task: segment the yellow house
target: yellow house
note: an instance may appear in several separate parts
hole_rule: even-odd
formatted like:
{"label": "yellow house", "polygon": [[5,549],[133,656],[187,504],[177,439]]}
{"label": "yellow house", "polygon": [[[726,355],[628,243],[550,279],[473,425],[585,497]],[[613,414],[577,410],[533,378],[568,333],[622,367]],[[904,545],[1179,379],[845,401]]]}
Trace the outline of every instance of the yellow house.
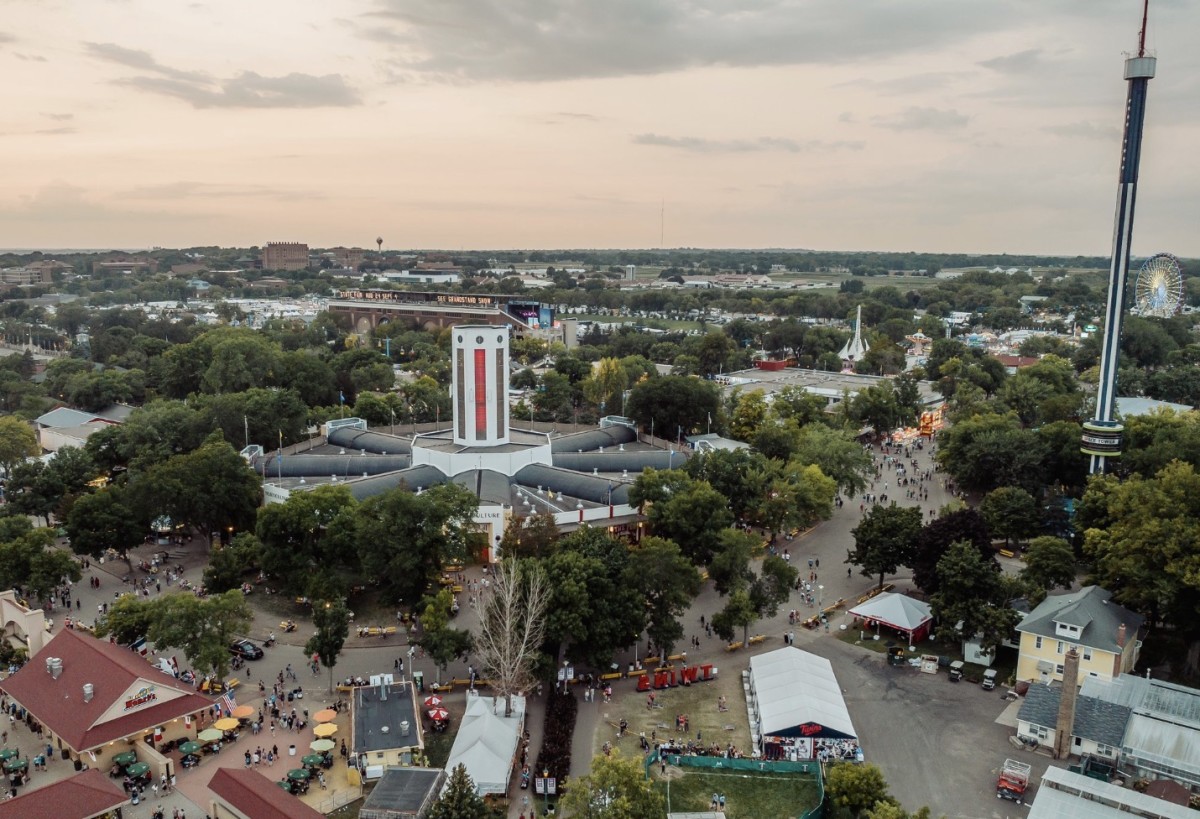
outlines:
{"label": "yellow house", "polygon": [[1016,679],[1045,683],[1062,680],[1064,656],[1071,646],[1078,646],[1080,654],[1080,681],[1089,676],[1110,680],[1135,668],[1141,643],[1137,636],[1145,618],[1110,601],[1111,593],[1097,586],[1087,586],[1076,592],[1048,597],[1016,627],[1021,636]]}

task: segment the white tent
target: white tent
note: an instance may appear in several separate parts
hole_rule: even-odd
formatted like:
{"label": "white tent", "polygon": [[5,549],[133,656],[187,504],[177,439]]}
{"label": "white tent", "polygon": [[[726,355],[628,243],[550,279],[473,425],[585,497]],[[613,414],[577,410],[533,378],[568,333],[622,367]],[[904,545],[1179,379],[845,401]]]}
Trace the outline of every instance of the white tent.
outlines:
{"label": "white tent", "polygon": [[449,773],[459,764],[464,765],[476,787],[477,794],[506,794],[514,757],[523,730],[524,698],[513,696],[513,716],[503,717],[504,702],[491,697],[481,697],[476,693],[468,693],[466,710],[446,764],[446,769]]}
{"label": "white tent", "polygon": [[932,620],[930,607],[922,602],[898,593],[883,593],[849,610],[851,615],[869,621],[877,621],[885,625],[908,634],[910,641],[921,638],[927,633]]}
{"label": "white tent", "polygon": [[759,716],[758,733],[763,736],[798,736],[844,738],[853,739],[857,736],[829,660],[793,647],[786,647],[752,657],[750,661],[750,683]]}

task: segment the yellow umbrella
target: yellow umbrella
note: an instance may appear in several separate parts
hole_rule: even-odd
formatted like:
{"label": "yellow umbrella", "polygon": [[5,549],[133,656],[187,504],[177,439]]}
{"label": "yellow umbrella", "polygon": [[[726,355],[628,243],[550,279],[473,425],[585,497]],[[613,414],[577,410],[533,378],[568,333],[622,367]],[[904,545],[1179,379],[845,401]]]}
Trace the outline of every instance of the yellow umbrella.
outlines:
{"label": "yellow umbrella", "polygon": [[238,719],[249,718],[255,714],[255,710],[252,706],[246,705],[242,705],[233,709],[231,716]]}
{"label": "yellow umbrella", "polygon": [[213,723],[213,727],[222,731],[230,731],[239,727],[239,721],[235,718],[229,717],[218,720]]}
{"label": "yellow umbrella", "polygon": [[336,719],[337,712],[332,709],[324,709],[315,713],[313,719],[318,723],[322,723],[331,722]]}
{"label": "yellow umbrella", "polygon": [[336,733],[338,729],[336,725],[331,723],[325,723],[316,726],[314,730],[314,734],[319,737],[327,737]]}

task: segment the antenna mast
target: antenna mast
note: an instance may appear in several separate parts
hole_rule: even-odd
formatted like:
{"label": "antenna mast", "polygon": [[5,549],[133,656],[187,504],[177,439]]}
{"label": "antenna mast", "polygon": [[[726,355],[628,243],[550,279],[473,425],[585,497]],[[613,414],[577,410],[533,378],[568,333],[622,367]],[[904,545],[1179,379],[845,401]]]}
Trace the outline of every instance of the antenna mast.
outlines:
{"label": "antenna mast", "polygon": [[1138,57],[1145,57],[1145,44],[1148,21],[1148,4],[1149,0],[1144,0],[1144,4],[1142,25],[1139,34],[1139,38]]}

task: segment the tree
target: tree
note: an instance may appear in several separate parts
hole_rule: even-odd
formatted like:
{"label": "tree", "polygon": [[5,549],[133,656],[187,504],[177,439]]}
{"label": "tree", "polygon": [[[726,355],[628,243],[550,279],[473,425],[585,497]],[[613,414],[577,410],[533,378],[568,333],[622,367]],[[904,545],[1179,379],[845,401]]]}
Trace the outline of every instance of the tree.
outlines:
{"label": "tree", "polygon": [[214,548],[210,555],[208,564],[204,571],[203,578],[205,588],[211,593],[220,593],[241,587],[246,572],[262,566],[264,546],[257,536],[249,532],[239,532],[227,546]]}
{"label": "tree", "polygon": [[259,511],[255,533],[263,545],[262,567],[284,593],[308,596],[315,599],[317,590],[311,588],[317,567],[322,567],[326,581],[323,585],[336,590],[338,570],[358,568],[357,553],[345,530],[352,526],[358,505],[345,485],[325,485],[306,492],[291,493],[283,504],[269,504]]}
{"label": "tree", "polygon": [[371,577],[378,578],[386,600],[414,604],[421,600],[429,583],[435,579],[445,561],[464,561],[467,556],[467,539],[478,502],[473,493],[455,484],[443,484],[417,495],[403,486],[368,499],[359,506],[353,517],[353,538],[364,572]]}
{"label": "tree", "polygon": [[610,756],[601,755],[592,760],[590,773],[575,780],[560,802],[560,806],[565,814],[580,819],[642,819],[666,815],[666,804],[664,795],[653,787],[653,783],[643,775],[640,760],[625,758],[615,750]]}
{"label": "tree", "polygon": [[154,617],[155,602],[132,593],[126,593],[120,596],[110,606],[106,614],[97,622],[96,633],[98,637],[110,636],[119,644],[125,645],[147,635]]}
{"label": "tree", "polygon": [[158,648],[171,647],[181,649],[194,668],[201,673],[210,673],[220,679],[228,673],[230,660],[229,646],[238,634],[244,634],[252,622],[252,613],[241,590],[232,590],[221,594],[201,598],[186,592],[167,593],[151,601],[151,620],[147,636]]}
{"label": "tree", "polygon": [[995,489],[987,494],[980,505],[980,511],[992,534],[1004,537],[1006,548],[1014,539],[1018,540],[1031,534],[1039,523],[1040,511],[1033,497],[1026,491],[1018,487],[1006,486]]}
{"label": "tree", "polygon": [[648,469],[638,477],[630,491],[630,503],[639,506],[649,502],[648,518],[654,534],[678,543],[689,558],[698,565],[707,564],[716,549],[719,533],[734,522],[727,499],[706,482],[693,480],[681,471],[659,471]]}
{"label": "tree", "polygon": [[1020,574],[1021,579],[1043,593],[1058,587],[1069,589],[1075,581],[1076,573],[1075,556],[1070,544],[1066,540],[1050,536],[1043,536],[1032,539],[1024,555],[1025,565]]}
{"label": "tree", "polygon": [[492,819],[494,813],[477,793],[475,785],[463,764],[458,764],[451,772],[445,789],[433,805],[428,815],[428,819]]}
{"label": "tree", "polygon": [[22,588],[30,595],[44,601],[66,579],[77,582],[82,575],[79,565],[69,553],[54,547],[54,535],[50,529],[37,529],[20,535],[13,540],[0,544],[0,588]]}
{"label": "tree", "polygon": [[440,685],[440,675],[451,661],[465,658],[472,648],[472,638],[468,631],[451,628],[450,623],[453,595],[449,589],[442,588],[437,594],[428,599],[421,619],[422,633],[418,643],[434,662],[438,670],[437,681]]}
{"label": "tree", "polygon": [[817,465],[803,466],[795,461],[784,467],[774,461],[767,467],[765,476],[770,482],[751,502],[750,516],[752,520],[770,531],[772,542],[779,532],[795,527],[800,528],[807,527],[822,519],[828,519],[832,512],[836,488],[834,480],[824,475]]}
{"label": "tree", "polygon": [[531,515],[515,517],[506,528],[499,547],[499,554],[503,557],[525,558],[530,557],[540,558],[549,556],[556,550],[559,537],[558,528],[553,516],[547,509],[539,509]]}
{"label": "tree", "polygon": [[797,440],[793,458],[802,464],[818,466],[823,474],[833,479],[839,489],[852,497],[866,488],[868,476],[873,472],[873,456],[847,432],[813,424],[802,429]]}
{"label": "tree", "polygon": [[125,501],[126,489],[119,485],[113,485],[91,494],[84,495],[76,500],[66,518],[65,526],[72,550],[77,554],[99,557],[110,549],[124,555],[130,547],[141,542],[146,531],[146,521],[139,520],[133,511]]}
{"label": "tree", "polygon": [[700,580],[698,572],[673,541],[651,536],[643,538],[639,544],[630,548],[626,572],[626,584],[637,590],[640,597],[644,599],[648,618],[646,629],[648,637],[669,656],[673,647],[683,636],[684,630],[680,619],[700,590]]}
{"label": "tree", "polygon": [[729,433],[732,438],[748,442],[754,440],[757,432],[762,426],[767,417],[768,408],[763,391],[760,389],[744,393],[737,389],[730,398],[730,403],[732,407],[729,424]]}
{"label": "tree", "polygon": [[899,507],[893,502],[887,506],[877,505],[872,507],[865,518],[851,531],[855,538],[855,549],[849,553],[846,562],[860,567],[864,577],[871,577],[878,575],[881,588],[886,575],[895,573],[899,566],[910,564],[922,522],[921,510],[917,507]]}
{"label": "tree", "polygon": [[938,589],[937,564],[953,542],[970,542],[982,556],[988,557],[992,556],[991,537],[982,516],[974,508],[964,508],[938,515],[922,527],[917,537],[913,558],[909,564],[913,571],[913,583],[928,595],[936,593]]}
{"label": "tree", "polygon": [[687,376],[673,375],[647,379],[633,386],[627,405],[627,415],[648,431],[652,431],[657,437],[674,440],[681,435],[690,434],[694,429],[706,427],[708,417],[716,418],[719,410],[719,392],[715,383]]}
{"label": "tree", "polygon": [[491,683],[492,690],[505,699],[505,717],[512,714],[512,695],[528,690],[536,681],[535,670],[539,661],[538,654],[546,633],[546,616],[550,590],[540,566],[531,562],[520,564],[510,559],[494,566],[491,592],[483,604],[474,643],[475,655],[479,660],[481,670]]}
{"label": "tree", "polygon": [[6,477],[11,476],[14,466],[27,458],[36,456],[42,452],[36,435],[30,424],[13,416],[0,416],[0,465]]}
{"label": "tree", "polygon": [[958,421],[943,432],[937,458],[943,469],[950,474],[958,485],[967,490],[986,492],[1001,486],[1013,486],[1023,488],[1031,494],[1039,494],[1044,484],[1045,460],[1048,454],[1046,442],[1035,431],[1024,429],[1015,415],[984,414]]}
{"label": "tree", "polygon": [[1003,576],[994,557],[983,557],[971,543],[959,542],[952,545],[938,563],[939,591],[930,598],[933,617],[941,623],[943,636],[951,635],[959,640],[972,637],[977,638],[985,651],[994,651],[1001,641],[1008,638],[1021,617],[1009,603],[1020,591],[1018,585]]}
{"label": "tree", "polygon": [[333,670],[349,632],[350,613],[342,599],[330,601],[317,601],[313,607],[313,621],[316,632],[306,641],[304,649],[307,655],[316,656],[329,671],[329,693],[333,694]]}
{"label": "tree", "polygon": [[760,619],[773,616],[777,613],[779,605],[787,601],[798,574],[790,563],[777,556],[767,556],[763,561],[757,575],[746,565],[739,571],[735,569],[731,570],[730,592],[726,606],[712,618],[713,629],[722,639],[731,640],[737,627],[741,627],[743,644],[749,639],[749,627]]}
{"label": "tree", "polygon": [[879,804],[892,802],[888,789],[887,783],[880,769],[872,764],[838,763],[829,768],[825,784],[826,799],[840,815],[856,819]]}

